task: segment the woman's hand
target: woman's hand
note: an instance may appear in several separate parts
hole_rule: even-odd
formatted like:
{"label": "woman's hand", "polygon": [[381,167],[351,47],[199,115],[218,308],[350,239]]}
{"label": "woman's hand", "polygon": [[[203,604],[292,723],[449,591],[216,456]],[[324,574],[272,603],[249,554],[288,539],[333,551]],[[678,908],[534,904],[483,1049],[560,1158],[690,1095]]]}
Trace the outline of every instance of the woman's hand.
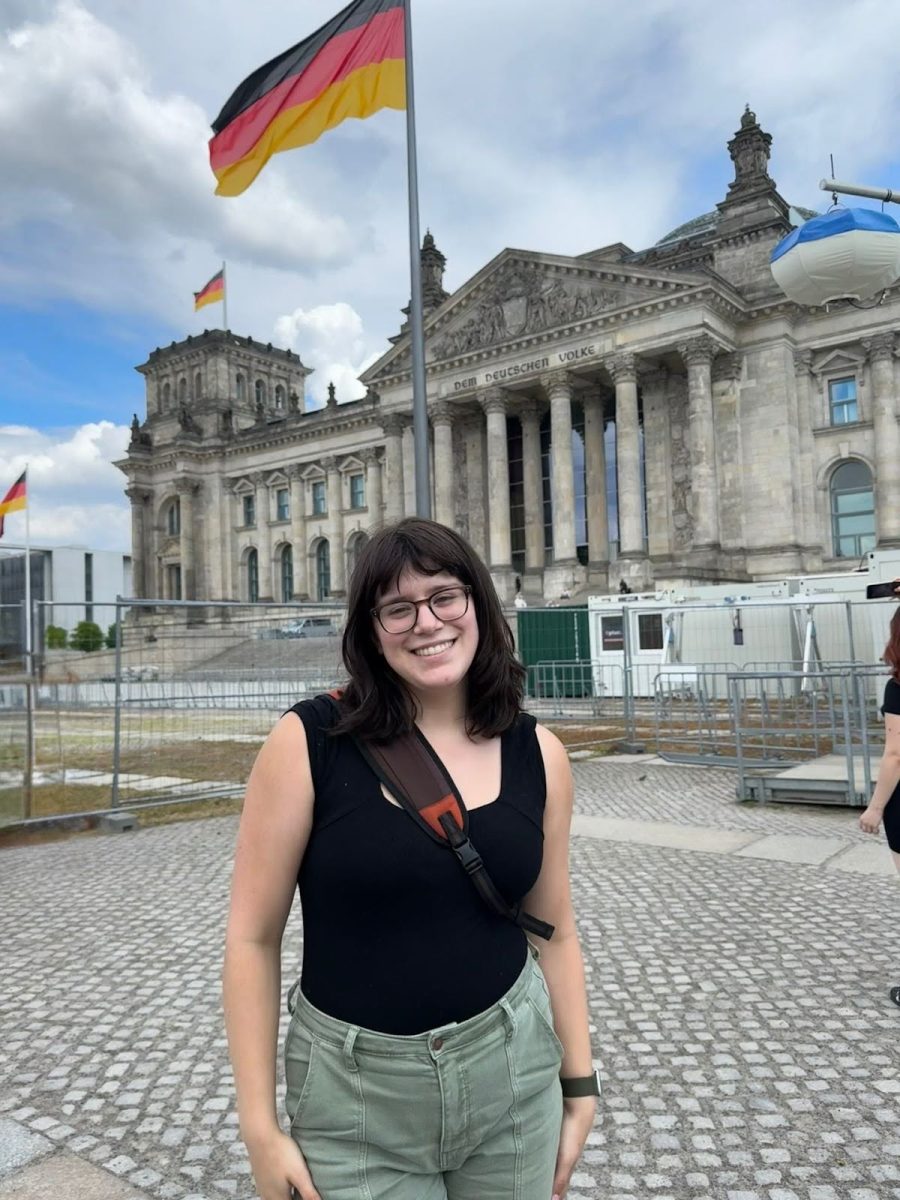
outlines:
{"label": "woman's hand", "polygon": [[871,803],[861,815],[859,819],[859,823],[861,830],[867,833],[873,834],[877,833],[881,824],[883,817],[883,809]]}
{"label": "woman's hand", "polygon": [[260,1200],[323,1200],[314,1185],[304,1157],[295,1142],[278,1127],[263,1135],[245,1139],[254,1179]]}
{"label": "woman's hand", "polygon": [[595,1119],[597,1104],[596,1098],[592,1096],[564,1099],[564,1109],[557,1160],[554,1176],[552,1200],[561,1200],[566,1195],[572,1173],[577,1163]]}

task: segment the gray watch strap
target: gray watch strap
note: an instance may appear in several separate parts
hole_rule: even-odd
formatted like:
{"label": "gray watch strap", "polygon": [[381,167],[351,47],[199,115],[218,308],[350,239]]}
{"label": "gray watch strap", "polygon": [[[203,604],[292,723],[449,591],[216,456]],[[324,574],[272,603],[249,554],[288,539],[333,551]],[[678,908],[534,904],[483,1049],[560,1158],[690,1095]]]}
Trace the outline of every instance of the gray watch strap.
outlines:
{"label": "gray watch strap", "polygon": [[560,1077],[563,1098],[574,1098],[588,1096],[601,1096],[601,1087],[599,1071],[595,1069],[590,1075],[582,1077]]}

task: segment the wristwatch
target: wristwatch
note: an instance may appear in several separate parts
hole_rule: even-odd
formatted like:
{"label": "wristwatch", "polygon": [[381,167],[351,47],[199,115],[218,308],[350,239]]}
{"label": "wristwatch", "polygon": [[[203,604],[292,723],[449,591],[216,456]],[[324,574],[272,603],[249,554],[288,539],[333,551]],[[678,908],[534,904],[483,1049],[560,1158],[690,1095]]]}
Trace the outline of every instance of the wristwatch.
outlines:
{"label": "wristwatch", "polygon": [[600,1096],[602,1092],[601,1082],[599,1070],[595,1069],[590,1075],[582,1077],[560,1077],[563,1098],[574,1098],[588,1096]]}

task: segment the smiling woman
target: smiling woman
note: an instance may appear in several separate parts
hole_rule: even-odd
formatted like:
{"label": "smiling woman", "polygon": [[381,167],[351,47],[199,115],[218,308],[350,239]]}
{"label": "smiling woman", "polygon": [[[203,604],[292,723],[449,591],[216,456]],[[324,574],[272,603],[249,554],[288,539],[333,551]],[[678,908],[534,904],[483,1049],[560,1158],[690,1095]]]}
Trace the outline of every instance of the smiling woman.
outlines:
{"label": "smiling woman", "polygon": [[[237,849],[225,965],[225,1006],[241,1126],[262,1200],[283,1197],[290,1183],[302,1200],[366,1194],[373,1200],[512,1200],[563,1195],[593,1120],[599,1088],[592,1067],[582,960],[569,893],[568,844],[573,789],[567,757],[558,740],[521,710],[523,674],[487,568],[460,535],[437,523],[411,518],[377,532],[361,549],[350,583],[343,655],[349,681],[340,696],[300,701],[276,726],[251,772]],[[279,1130],[271,1099],[280,944],[295,885],[299,889],[304,925],[303,969],[287,1000],[292,1017],[285,1045],[289,1138]],[[540,967],[525,932],[546,938]]]}

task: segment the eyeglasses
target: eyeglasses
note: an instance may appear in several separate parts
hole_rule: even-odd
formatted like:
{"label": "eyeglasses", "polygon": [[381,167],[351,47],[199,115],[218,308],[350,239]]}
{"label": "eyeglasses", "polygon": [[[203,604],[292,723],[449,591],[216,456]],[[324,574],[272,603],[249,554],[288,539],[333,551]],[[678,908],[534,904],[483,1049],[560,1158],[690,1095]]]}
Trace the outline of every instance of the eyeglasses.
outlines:
{"label": "eyeglasses", "polygon": [[417,601],[398,600],[371,609],[371,615],[376,618],[385,632],[392,634],[400,634],[412,630],[417,622],[420,605],[425,603],[435,618],[442,621],[451,621],[459,619],[467,612],[471,587],[467,585],[460,585],[441,589],[430,596]]}

